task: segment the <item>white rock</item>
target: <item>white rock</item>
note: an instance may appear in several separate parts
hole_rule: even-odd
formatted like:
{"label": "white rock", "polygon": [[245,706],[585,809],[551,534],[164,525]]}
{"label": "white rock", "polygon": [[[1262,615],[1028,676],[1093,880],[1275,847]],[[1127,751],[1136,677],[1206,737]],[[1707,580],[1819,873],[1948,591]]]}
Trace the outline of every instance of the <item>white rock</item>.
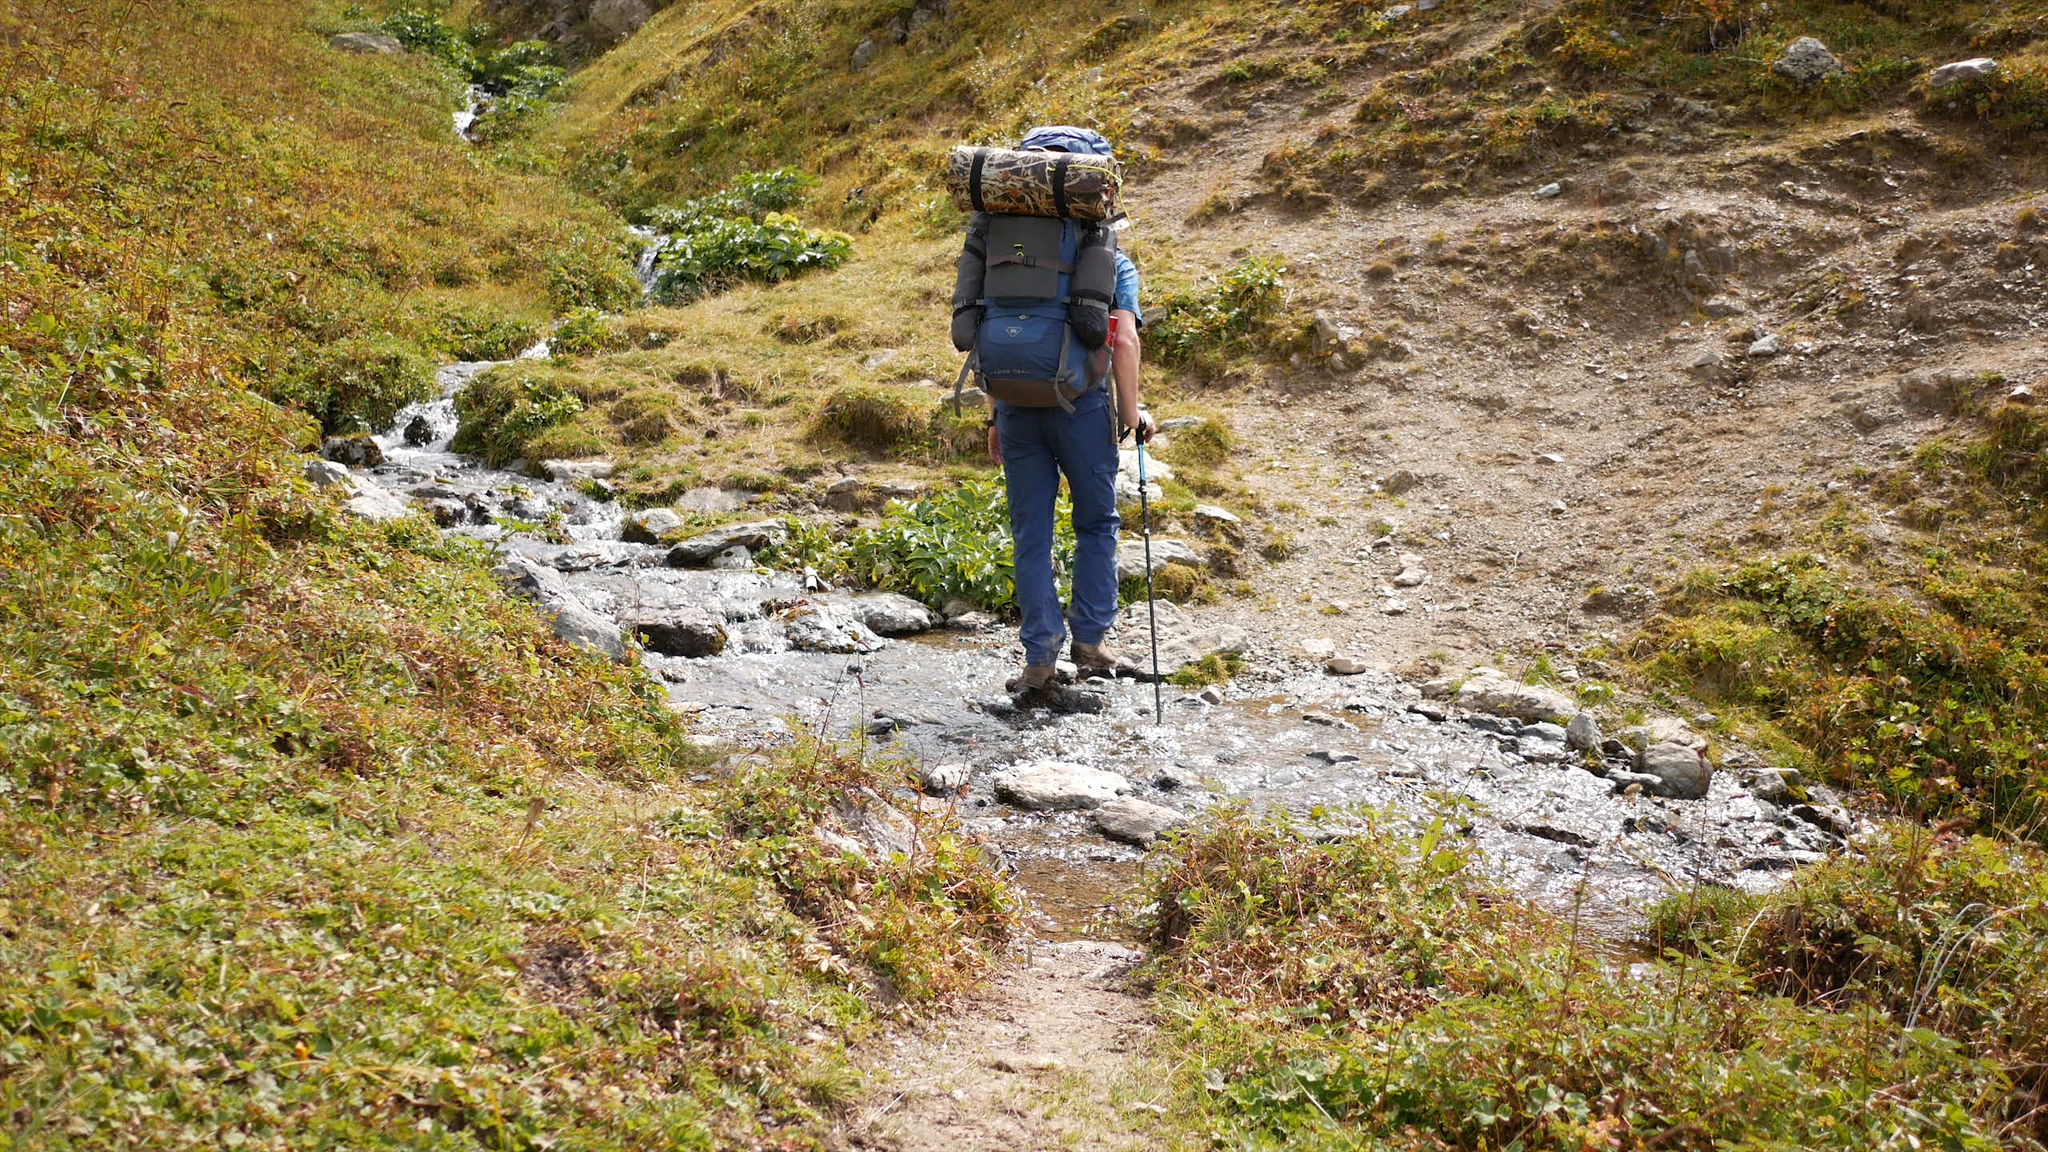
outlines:
{"label": "white rock", "polygon": [[921,790],[928,794],[941,795],[957,792],[968,784],[972,775],[972,765],[958,761],[935,764],[921,764],[916,772]]}
{"label": "white rock", "polygon": [[1393,616],[1404,615],[1408,610],[1408,605],[1400,599],[1390,597],[1380,603],[1379,610],[1383,615]]}
{"label": "white rock", "polygon": [[1774,334],[1766,334],[1749,345],[1747,354],[1753,357],[1767,357],[1777,355],[1780,351],[1781,346],[1779,338]]}
{"label": "white rock", "polygon": [[1596,719],[1590,712],[1580,712],[1571,719],[1566,731],[1567,744],[1574,750],[1585,751],[1598,749],[1604,740]]}
{"label": "white rock", "polygon": [[1300,647],[1304,654],[1312,659],[1326,660],[1334,655],[1336,650],[1335,641],[1327,637],[1315,637],[1301,641]]}
{"label": "white rock", "polygon": [[1812,37],[1800,37],[1792,42],[1772,65],[1773,72],[1799,83],[1811,85],[1829,76],[1842,74],[1842,64],[1821,41]]}
{"label": "white rock", "polygon": [[1564,693],[1543,686],[1518,684],[1495,668],[1483,667],[1473,671],[1459,686],[1455,698],[1457,703],[1472,710],[1528,721],[1549,721],[1575,714],[1578,710],[1576,703]]}
{"label": "white rock", "polygon": [[412,508],[407,498],[388,490],[364,476],[350,476],[353,493],[342,505],[349,513],[366,520],[380,522],[400,519],[412,514]]}
{"label": "white rock", "polygon": [[997,774],[991,782],[997,798],[1026,810],[1055,810],[1092,809],[1132,790],[1131,782],[1116,773],[1072,763],[1053,761],[1043,761],[1007,769]]}
{"label": "white rock", "polygon": [[1988,77],[1999,69],[1998,61],[1991,58],[1973,58],[1943,65],[1933,70],[1929,75],[1928,82],[1931,89],[1938,90],[1947,88],[1961,82]]}
{"label": "white rock", "polygon": [[[1154,574],[1168,565],[1176,564],[1197,569],[1205,567],[1202,557],[1186,541],[1154,538],[1150,546],[1151,564],[1150,571]],[[1135,540],[1127,538],[1119,540],[1116,560],[1118,581],[1141,579],[1147,574],[1145,542],[1140,538]]]}
{"label": "white rock", "polygon": [[1552,199],[1561,195],[1564,190],[1562,184],[1557,182],[1553,182],[1542,186],[1535,190],[1532,195],[1538,199]]}
{"label": "white rock", "polygon": [[1327,660],[1324,666],[1326,672],[1333,675],[1346,676],[1361,674],[1369,670],[1370,666],[1363,659],[1349,655],[1336,655]]}

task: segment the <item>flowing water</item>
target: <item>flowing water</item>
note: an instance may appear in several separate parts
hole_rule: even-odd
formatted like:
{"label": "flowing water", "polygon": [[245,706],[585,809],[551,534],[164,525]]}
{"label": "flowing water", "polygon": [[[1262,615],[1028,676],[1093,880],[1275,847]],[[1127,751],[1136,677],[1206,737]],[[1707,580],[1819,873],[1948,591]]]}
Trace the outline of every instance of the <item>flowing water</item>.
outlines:
{"label": "flowing water", "polygon": [[[1570,763],[1534,763],[1496,717],[1446,717],[1409,684],[1384,673],[1329,677],[1276,636],[1253,641],[1247,668],[1213,703],[1173,688],[1155,717],[1152,685],[1131,680],[1094,682],[1109,706],[1097,716],[1015,709],[1001,690],[1022,655],[1009,629],[951,630],[844,645],[872,651],[815,651],[790,623],[806,602],[848,618],[857,601],[793,573],[668,567],[668,547],[622,541],[622,512],[604,497],[604,464],[552,464],[547,478],[488,467],[448,449],[456,428],[452,394],[490,364],[461,362],[440,369],[441,397],[406,409],[377,440],[387,457],[362,477],[421,502],[444,527],[552,569],[578,604],[632,632],[636,622],[684,611],[720,621],[726,638],[720,654],[696,659],[645,653],[644,661],[703,738],[739,746],[774,746],[801,730],[848,742],[906,766],[952,762],[972,766],[965,788],[939,799],[901,790],[900,806],[946,804],[1011,863],[1052,935],[1080,935],[1138,873],[1144,853],[1100,835],[1087,812],[1023,813],[996,799],[989,778],[1007,766],[1052,760],[1111,770],[1128,779],[1136,796],[1190,815],[1222,803],[1285,809],[1337,836],[1367,828],[1355,810],[1370,805],[1418,827],[1439,822],[1444,835],[1516,891],[1612,936],[1624,932],[1647,902],[1692,883],[1766,887],[1832,843],[1822,830],[1746,793],[1731,773],[1717,773],[1709,797],[1694,802],[1614,795],[1608,781]],[[683,501],[724,511],[756,497],[705,489]],[[1140,618],[1123,623],[1123,641],[1135,650],[1144,635]],[[758,520],[781,512],[762,505]]]}

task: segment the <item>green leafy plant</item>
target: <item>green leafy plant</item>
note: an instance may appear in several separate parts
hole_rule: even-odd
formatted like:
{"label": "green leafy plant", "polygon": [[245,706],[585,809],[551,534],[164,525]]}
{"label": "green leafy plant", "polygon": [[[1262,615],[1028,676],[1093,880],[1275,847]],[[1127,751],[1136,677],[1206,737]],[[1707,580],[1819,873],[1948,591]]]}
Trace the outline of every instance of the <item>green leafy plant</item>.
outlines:
{"label": "green leafy plant", "polygon": [[312,412],[326,432],[381,431],[387,427],[401,407],[433,396],[433,374],[430,364],[410,343],[388,336],[354,336],[314,348],[269,389],[271,397]]}
{"label": "green leafy plant", "polygon": [[584,307],[573,310],[560,321],[549,338],[550,356],[557,358],[567,358],[615,349],[623,344],[623,333],[615,320],[596,309]]}
{"label": "green leafy plant", "polygon": [[745,173],[727,189],[714,195],[649,210],[646,223],[668,237],[657,261],[656,297],[668,303],[686,302],[748,281],[774,283],[811,270],[836,268],[851,256],[852,239],[841,233],[808,229],[786,211],[798,205],[816,180],[792,169]]}
{"label": "green leafy plant", "polygon": [[1172,292],[1163,303],[1163,315],[1147,330],[1146,343],[1168,363],[1183,366],[1213,365],[1232,355],[1251,350],[1273,335],[1271,329],[1285,298],[1284,266],[1277,257],[1246,257],[1206,289]]}
{"label": "green leafy plant", "polygon": [[[905,592],[936,608],[958,598],[988,611],[1002,611],[1014,603],[1014,552],[1004,491],[999,482],[971,479],[919,500],[890,503],[881,523],[833,546],[814,538],[797,553],[822,572],[842,570],[868,586]],[[1054,570],[1063,594],[1071,567],[1074,543],[1070,507],[1062,497],[1056,516]]]}

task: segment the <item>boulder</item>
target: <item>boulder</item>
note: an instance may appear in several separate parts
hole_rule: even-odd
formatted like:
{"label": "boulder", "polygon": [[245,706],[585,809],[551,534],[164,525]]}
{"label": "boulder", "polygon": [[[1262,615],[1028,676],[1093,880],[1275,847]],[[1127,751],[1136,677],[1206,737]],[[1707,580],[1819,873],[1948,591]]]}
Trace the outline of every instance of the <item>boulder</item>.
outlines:
{"label": "boulder", "polygon": [[1092,811],[1092,817],[1099,830],[1108,837],[1147,849],[1165,832],[1185,822],[1184,814],[1167,807],[1126,796],[1106,801]]}
{"label": "boulder", "polygon": [[756,551],[784,540],[787,534],[786,526],[779,520],[765,520],[725,525],[678,542],[668,552],[665,562],[670,567],[702,567],[718,554],[735,545]]}
{"label": "boulder", "polygon": [[1991,58],[1973,58],[1943,65],[1934,69],[1928,76],[1929,89],[1941,90],[1963,82],[1988,78],[1998,70],[1999,62]]}
{"label": "boulder", "polygon": [[362,519],[377,522],[401,519],[412,514],[413,508],[404,496],[386,489],[366,476],[352,475],[347,478],[352,494],[343,503],[345,511]]}
{"label": "boulder", "polygon": [[804,651],[850,654],[872,652],[881,648],[886,642],[857,619],[841,614],[822,604],[804,603],[791,608],[783,617],[785,630],[790,647]]}
{"label": "boulder", "polygon": [[354,468],[366,468],[375,467],[384,462],[384,453],[373,437],[365,434],[330,437],[323,441],[320,451],[321,456],[328,460]]}
{"label": "boulder", "polygon": [[1400,567],[1398,573],[1391,578],[1390,584],[1398,588],[1410,588],[1419,586],[1426,582],[1427,574],[1422,558],[1418,555],[1411,553],[1401,554],[1398,560]]}
{"label": "boulder", "polygon": [[303,470],[306,479],[317,487],[323,489],[339,483],[346,483],[349,479],[349,471],[344,465],[325,459],[311,459],[306,462]]}
{"label": "boulder", "polygon": [[1599,749],[1603,742],[1603,736],[1596,720],[1590,712],[1578,712],[1571,720],[1566,729],[1566,743],[1574,750],[1583,752]]}
{"label": "boulder", "polygon": [[680,606],[637,613],[632,619],[631,627],[648,649],[663,655],[683,657],[707,657],[722,654],[729,639],[723,616],[702,608]]}
{"label": "boulder", "polygon": [[1359,657],[1348,655],[1335,655],[1326,661],[1324,667],[1326,672],[1332,675],[1345,676],[1361,674],[1369,670],[1370,665]]}
{"label": "boulder", "polygon": [[1842,64],[1821,41],[1812,37],[1800,37],[1792,42],[1772,64],[1772,72],[1801,84],[1813,85],[1830,76],[1842,74]]}
{"label": "boulder", "polygon": [[[1119,468],[1116,481],[1115,495],[1119,504],[1139,502],[1138,470],[1138,452],[1134,449],[1119,451]],[[1149,451],[1145,459],[1146,498],[1155,501],[1162,499],[1164,494],[1159,482],[1175,478],[1174,469]]]}
{"label": "boulder", "polygon": [[513,554],[492,570],[510,593],[534,601],[556,637],[569,644],[622,661],[626,653],[620,628],[615,622],[593,611],[575,599],[556,570],[533,558]]}
{"label": "boulder", "polygon": [[680,529],[685,522],[683,517],[674,510],[666,507],[657,507],[633,513],[624,520],[621,530],[621,538],[628,542],[644,544],[659,544],[663,535]]}
{"label": "boulder", "polygon": [[1456,695],[1457,703],[1469,709],[1524,721],[1545,721],[1575,715],[1578,710],[1576,702],[1562,692],[1542,686],[1519,684],[1494,668],[1482,667],[1472,671],[1458,689]]}
{"label": "boulder", "polygon": [[917,600],[897,593],[879,592],[853,597],[847,610],[869,629],[882,636],[900,636],[926,632],[940,623],[939,615]]}
{"label": "boulder", "polygon": [[915,770],[919,790],[929,795],[947,795],[956,794],[964,790],[971,779],[973,771],[970,763],[957,761],[935,764],[922,764]]}
{"label": "boulder", "polygon": [[1750,357],[1763,358],[1777,355],[1781,349],[1781,342],[1775,334],[1766,334],[1753,342],[1748,346],[1747,353]]}
{"label": "boulder", "polygon": [[850,58],[850,71],[859,72],[865,69],[871,61],[877,49],[875,41],[871,38],[863,38],[856,46]]}
{"label": "boulder", "polygon": [[329,48],[359,54],[398,54],[404,51],[403,43],[391,35],[375,32],[347,32],[330,37]]}
{"label": "boulder", "polygon": [[865,482],[856,477],[841,477],[825,487],[820,503],[825,507],[839,512],[853,512],[861,509],[868,499],[868,488]]}
{"label": "boulder", "polygon": [[[1150,544],[1151,563],[1150,572],[1155,574],[1166,565],[1176,564],[1197,569],[1205,567],[1202,558],[1189,543],[1179,540],[1155,539]],[[1147,574],[1145,543],[1141,540],[1126,539],[1119,540],[1116,562],[1118,581],[1143,579]]]}
{"label": "boulder", "polygon": [[1700,306],[1701,311],[1711,318],[1725,318],[1747,314],[1749,310],[1748,306],[1738,299],[1728,296],[1717,296],[1705,300]]}
{"label": "boulder", "polygon": [[652,17],[653,11],[645,0],[596,0],[589,10],[588,20],[591,27],[607,42],[614,42],[630,35]]}
{"label": "boulder", "polygon": [[1679,799],[1698,799],[1706,797],[1712,769],[1701,752],[1687,744],[1666,742],[1653,744],[1641,754],[1638,764],[1638,773],[1652,777],[1658,782],[1656,786],[1644,786],[1652,794]]}
{"label": "boulder", "polygon": [[1093,809],[1133,790],[1130,781],[1116,773],[1067,762],[1043,761],[1005,769],[993,778],[992,785],[997,798],[1026,810],[1058,810]]}

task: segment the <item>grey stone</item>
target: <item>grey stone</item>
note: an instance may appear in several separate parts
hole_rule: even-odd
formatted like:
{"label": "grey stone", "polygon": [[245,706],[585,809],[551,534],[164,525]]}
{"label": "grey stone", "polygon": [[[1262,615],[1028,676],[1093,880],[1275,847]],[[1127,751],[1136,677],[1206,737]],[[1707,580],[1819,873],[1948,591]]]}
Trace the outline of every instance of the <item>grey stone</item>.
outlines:
{"label": "grey stone", "polygon": [[1600,748],[1603,743],[1603,737],[1596,719],[1590,712],[1581,712],[1573,716],[1566,730],[1566,742],[1573,749],[1579,751],[1588,751]]}
{"label": "grey stone", "polygon": [[330,38],[329,45],[332,49],[361,54],[398,54],[404,51],[403,43],[391,35],[372,32],[350,32],[336,35]]}
{"label": "grey stone", "polygon": [[964,762],[955,761],[936,764],[921,764],[915,772],[921,791],[933,795],[953,794],[965,789],[972,776],[972,766]]}
{"label": "grey stone", "polygon": [[1789,804],[1793,801],[1792,787],[1797,784],[1797,771],[1787,772],[1770,769],[1765,769],[1756,772],[1746,780],[1746,786],[1753,797],[1764,802],[1781,806]]}
{"label": "grey stone", "polygon": [[857,477],[843,477],[826,486],[821,502],[825,507],[842,512],[851,512],[859,509],[867,502],[868,486]]}
{"label": "grey stone", "polygon": [[305,462],[303,471],[306,479],[318,488],[326,488],[335,484],[349,482],[349,471],[344,465],[325,459],[311,459]]}
{"label": "grey stone", "polygon": [[1161,835],[1186,821],[1186,816],[1171,808],[1126,796],[1108,800],[1092,810],[1092,817],[1099,830],[1108,837],[1143,848],[1150,847]]}
{"label": "grey stone", "polygon": [[886,642],[860,621],[841,614],[824,605],[804,602],[788,610],[783,617],[785,632],[792,648],[804,651],[832,653],[864,653],[879,650]]}
{"label": "grey stone", "polygon": [[1401,555],[1399,559],[1400,569],[1391,579],[1390,583],[1395,587],[1401,588],[1418,587],[1427,581],[1427,574],[1420,556],[1411,553]]}
{"label": "grey stone", "polygon": [[1745,315],[1749,312],[1748,306],[1740,300],[1726,296],[1718,296],[1707,299],[1700,306],[1702,312],[1712,318],[1724,318]]}
{"label": "grey stone", "polygon": [[1830,76],[1842,74],[1843,68],[1841,63],[1820,40],[1812,37],[1800,37],[1792,42],[1772,64],[1772,72],[1801,84],[1812,85]]}
{"label": "grey stone", "polygon": [[675,508],[680,511],[719,514],[733,511],[743,506],[747,499],[746,494],[711,486],[700,486],[686,491],[675,503]]}
{"label": "grey stone", "polygon": [[711,558],[736,544],[755,551],[786,539],[787,529],[779,519],[725,525],[679,542],[668,552],[665,563],[671,567],[696,567],[705,565]]}
{"label": "grey stone", "polygon": [[[1138,479],[1138,453],[1136,449],[1120,450],[1115,495],[1119,503],[1137,503],[1140,498]],[[1162,500],[1164,493],[1161,482],[1176,477],[1173,468],[1147,451],[1144,465],[1145,479],[1145,498],[1154,501]]]}
{"label": "grey stone", "polygon": [[503,582],[510,593],[534,601],[540,614],[549,621],[552,633],[565,642],[619,661],[625,659],[626,651],[619,625],[574,600],[561,576],[551,567],[531,558],[516,555],[508,557],[493,569],[493,574]]}
{"label": "grey stone", "polygon": [[1676,743],[1703,750],[1707,743],[1707,739],[1693,730],[1686,721],[1674,716],[1659,716],[1651,719],[1646,727],[1648,742],[1641,746],[1646,749],[1650,743]]}
{"label": "grey stone", "polygon": [[704,608],[683,606],[674,608],[640,612],[631,618],[630,627],[648,649],[664,655],[683,657],[707,657],[722,654],[729,639],[724,618]]}
{"label": "grey stone", "polygon": [[1929,89],[1941,90],[1966,81],[1988,78],[1999,69],[1998,61],[1991,58],[1973,58],[1943,65],[1934,69],[1928,76]]}
{"label": "grey stone", "polygon": [[1638,767],[1641,773],[1656,778],[1659,786],[1645,788],[1654,794],[1679,799],[1699,799],[1706,796],[1712,769],[1700,752],[1689,745],[1676,743],[1658,743],[1650,746],[1641,756]]}
{"label": "grey stone", "polygon": [[1158,432],[1170,433],[1197,427],[1205,422],[1203,417],[1187,416],[1169,419],[1158,424]]}
{"label": "grey stone", "polygon": [[358,435],[330,437],[323,441],[320,451],[321,456],[328,460],[355,468],[371,468],[383,463],[385,454],[372,436]]}
{"label": "grey stone", "polygon": [[856,46],[851,56],[850,67],[852,71],[859,72],[865,69],[871,61],[877,49],[875,41],[871,38],[863,38]]}
{"label": "grey stone", "polygon": [[1482,667],[1473,671],[1459,687],[1456,699],[1459,704],[1471,709],[1526,721],[1542,721],[1571,716],[1578,711],[1576,703],[1562,692],[1541,686],[1518,684],[1494,668]]}
{"label": "grey stone", "polygon": [[1212,684],[1204,687],[1196,694],[1196,699],[1211,705],[1223,703],[1224,695],[1220,687]]}
{"label": "grey stone", "polygon": [[1329,674],[1343,676],[1357,675],[1366,672],[1370,666],[1362,659],[1349,655],[1334,655],[1325,662],[1324,669]]}
{"label": "grey stone", "polygon": [[1541,186],[1533,192],[1533,196],[1538,199],[1554,199],[1561,195],[1565,189],[1561,182],[1553,182]]}
{"label": "grey stone", "polygon": [[1709,348],[1702,350],[1687,360],[1685,366],[1687,370],[1697,373],[1710,373],[1722,366],[1723,358],[1719,350]]}
{"label": "grey stone", "polygon": [[1092,809],[1133,790],[1130,781],[1113,772],[1067,762],[1043,761],[1009,768],[995,775],[991,782],[996,798],[1028,810],[1057,810]]}
{"label": "grey stone", "polygon": [[627,542],[645,544],[660,544],[665,534],[674,532],[682,527],[685,522],[683,517],[671,508],[660,507],[635,512],[626,517],[621,528],[621,538]]}
{"label": "grey stone", "polygon": [[916,841],[916,828],[903,813],[870,790],[864,788],[833,801],[815,830],[820,840],[830,846],[864,859],[885,859],[913,852]]}
{"label": "grey stone", "polygon": [[909,635],[928,631],[940,623],[939,615],[917,600],[897,593],[879,592],[855,596],[848,606],[848,611],[874,632],[883,636]]}
{"label": "grey stone", "polygon": [[1524,725],[1520,731],[1521,737],[1537,739],[1563,746],[1570,743],[1567,728],[1548,721],[1541,721]]}
{"label": "grey stone", "polygon": [[1791,807],[1791,815],[1837,837],[1846,838],[1853,830],[1853,822],[1846,812],[1831,806],[1802,803]]}
{"label": "grey stone", "polygon": [[374,523],[401,519],[413,513],[413,508],[405,497],[390,491],[365,476],[351,475],[348,480],[352,494],[343,503],[344,510],[357,517]]}
{"label": "grey stone", "polygon": [[1236,525],[1242,522],[1238,516],[1219,506],[1203,504],[1194,506],[1191,513],[1195,519],[1225,525]]}
{"label": "grey stone", "polygon": [[954,630],[971,632],[988,630],[997,627],[1000,622],[994,615],[977,611],[970,611],[947,616],[946,627]]}
{"label": "grey stone", "polygon": [[976,387],[962,389],[957,396],[948,395],[941,402],[942,406],[950,409],[957,399],[961,413],[988,408],[989,398],[983,389]]}
{"label": "grey stone", "polygon": [[607,41],[617,41],[630,35],[646,22],[654,13],[645,0],[597,0],[590,8],[588,19],[590,24]]}
{"label": "grey stone", "polygon": [[[1154,574],[1166,566],[1176,564],[1197,569],[1205,567],[1202,557],[1186,541],[1167,539],[1153,539],[1150,546],[1151,563],[1150,572]],[[1119,540],[1117,555],[1117,577],[1119,581],[1143,579],[1147,575],[1146,550],[1143,540]]]}
{"label": "grey stone", "polygon": [[1381,614],[1391,616],[1405,615],[1408,610],[1408,604],[1401,599],[1389,597],[1381,602],[1378,607]]}
{"label": "grey stone", "polygon": [[583,481],[607,479],[613,474],[615,467],[612,461],[603,459],[577,460],[550,459],[541,462],[541,470],[550,479],[558,483],[575,484]]}
{"label": "grey stone", "polygon": [[750,550],[743,545],[735,544],[714,555],[706,566],[715,570],[745,570],[755,567],[755,560]]}
{"label": "grey stone", "polygon": [[1777,355],[1781,348],[1781,342],[1775,334],[1766,334],[1750,344],[1747,350],[1749,357],[1768,357]]}

